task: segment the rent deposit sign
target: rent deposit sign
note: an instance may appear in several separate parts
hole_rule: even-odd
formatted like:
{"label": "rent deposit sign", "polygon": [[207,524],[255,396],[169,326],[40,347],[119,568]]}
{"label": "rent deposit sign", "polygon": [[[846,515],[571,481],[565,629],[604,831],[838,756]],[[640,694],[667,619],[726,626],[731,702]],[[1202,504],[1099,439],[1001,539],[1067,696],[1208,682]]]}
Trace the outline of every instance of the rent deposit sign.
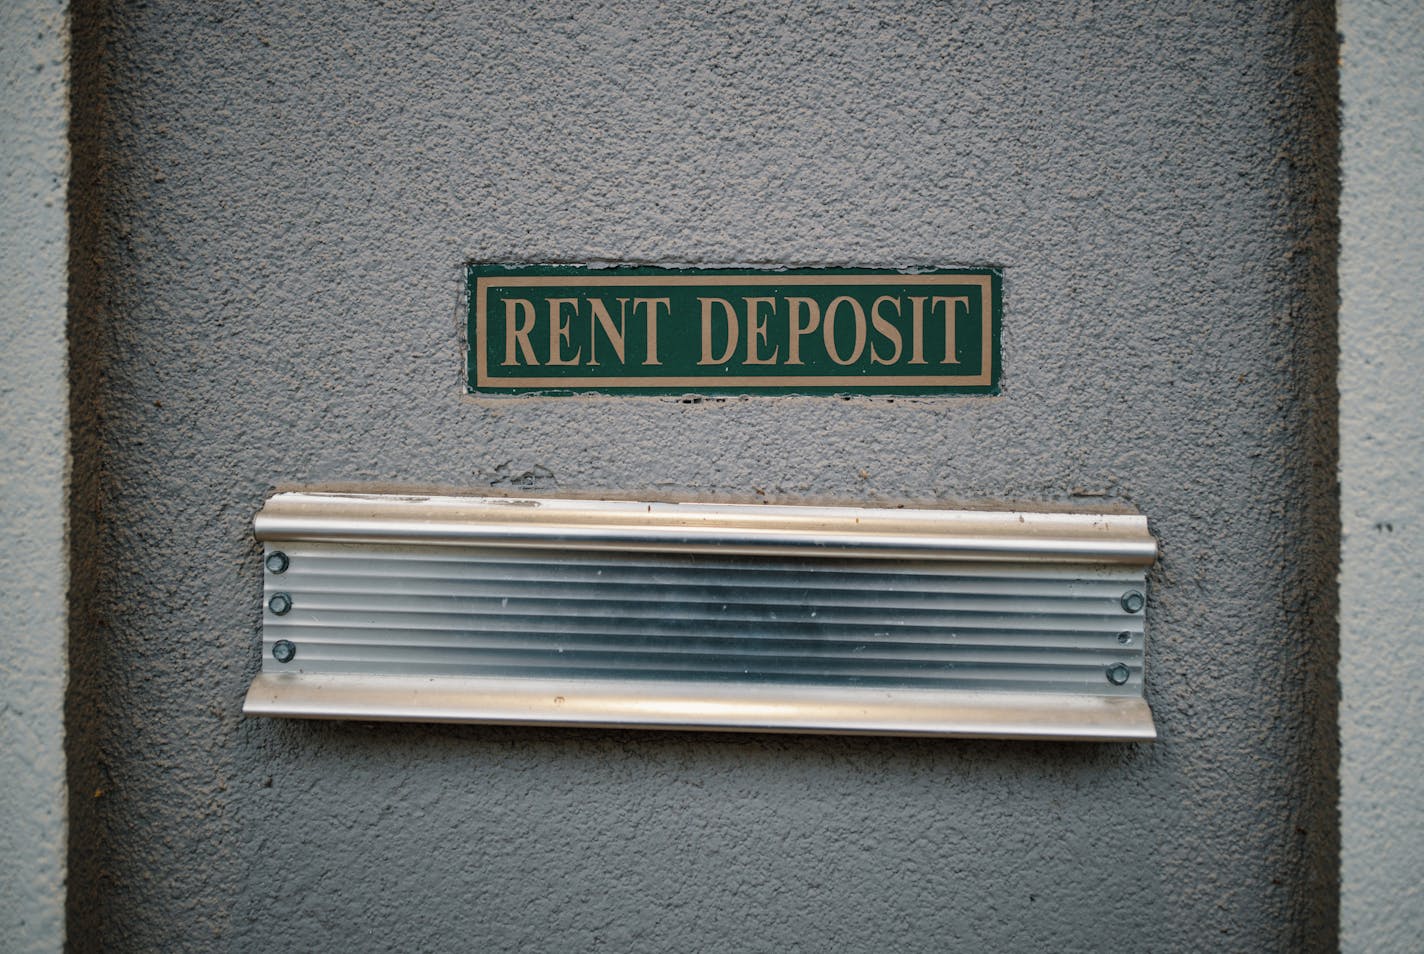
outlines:
{"label": "rent deposit sign", "polygon": [[997,269],[911,270],[755,270],[556,266],[469,265],[468,384],[473,393],[770,394],[893,394],[998,393],[1001,275]]}

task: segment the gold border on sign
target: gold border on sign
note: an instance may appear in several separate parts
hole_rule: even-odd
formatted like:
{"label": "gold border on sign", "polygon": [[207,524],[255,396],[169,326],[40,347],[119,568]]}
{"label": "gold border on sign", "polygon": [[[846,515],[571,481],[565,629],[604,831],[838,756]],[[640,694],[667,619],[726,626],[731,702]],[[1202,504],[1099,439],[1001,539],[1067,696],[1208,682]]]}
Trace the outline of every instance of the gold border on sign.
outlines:
{"label": "gold border on sign", "polygon": [[[753,275],[669,276],[580,276],[575,282],[564,276],[482,276],[476,278],[476,387],[552,388],[601,387],[649,388],[713,386],[717,387],[884,386],[986,386],[992,382],[992,324],[991,275],[930,274],[804,275],[757,274]],[[736,376],[652,377],[490,377],[487,368],[487,291],[494,287],[591,286],[769,285],[774,284],[809,285],[855,284],[866,285],[975,285],[981,290],[981,372],[975,376],[936,375]]]}

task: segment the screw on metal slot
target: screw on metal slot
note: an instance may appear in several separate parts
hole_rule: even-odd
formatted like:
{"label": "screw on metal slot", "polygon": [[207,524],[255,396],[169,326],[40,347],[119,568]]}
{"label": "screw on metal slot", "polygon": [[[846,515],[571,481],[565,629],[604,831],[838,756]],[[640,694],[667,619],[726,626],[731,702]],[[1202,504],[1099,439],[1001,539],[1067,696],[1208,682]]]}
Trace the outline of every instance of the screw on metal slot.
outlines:
{"label": "screw on metal slot", "polygon": [[1127,666],[1121,663],[1117,663],[1110,666],[1106,669],[1106,677],[1111,684],[1120,686],[1126,683],[1130,676],[1130,671]]}
{"label": "screw on metal slot", "polygon": [[267,570],[274,574],[280,574],[286,571],[290,565],[290,561],[287,555],[281,551],[273,551],[266,556],[264,563]]}
{"label": "screw on metal slot", "polygon": [[290,611],[292,607],[292,601],[290,596],[285,593],[276,593],[268,600],[268,608],[276,615],[284,615]]}
{"label": "screw on metal slot", "polygon": [[1131,642],[1133,633],[1124,631],[1117,634],[1117,641],[1121,644],[1125,645]]}
{"label": "screw on metal slot", "polygon": [[295,644],[288,640],[283,639],[276,642],[272,648],[272,655],[278,662],[283,664],[291,662],[296,657],[296,649]]}
{"label": "screw on metal slot", "polygon": [[1145,604],[1145,598],[1141,592],[1134,590],[1124,593],[1120,599],[1120,604],[1126,612],[1135,614],[1141,611]]}

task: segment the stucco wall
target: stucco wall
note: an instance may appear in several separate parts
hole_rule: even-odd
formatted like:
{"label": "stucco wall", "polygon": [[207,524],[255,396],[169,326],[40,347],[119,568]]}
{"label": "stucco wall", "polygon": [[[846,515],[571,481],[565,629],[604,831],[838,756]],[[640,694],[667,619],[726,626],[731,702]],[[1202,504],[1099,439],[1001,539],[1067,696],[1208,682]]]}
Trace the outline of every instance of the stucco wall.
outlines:
{"label": "stucco wall", "polygon": [[1419,376],[1424,363],[1424,39],[1424,16],[1418,7],[1367,0],[1347,0],[1341,5],[1343,133],[1343,185],[1341,201],[1341,480],[1343,533],[1341,594],[1342,770],[1342,949],[1352,952],[1416,951],[1424,934],[1424,759],[1424,695],[1424,479],[1424,389]]}
{"label": "stucco wall", "polygon": [[68,174],[66,65],[68,45],[66,3],[18,0],[0,5],[0,541],[0,808],[0,949],[17,952],[58,951],[63,944],[66,813],[63,708],[66,669],[66,474],[68,454],[65,327],[68,243],[65,202]]}
{"label": "stucco wall", "polygon": [[[452,10],[328,3],[84,8],[78,19],[76,177],[91,203],[77,215],[77,456],[84,561],[71,710],[88,729],[73,747],[73,936],[90,948],[506,950],[1325,950],[1334,944],[1336,866],[1334,677],[1335,34],[1328,5],[978,3],[970,10],[881,2],[870,4],[488,4]],[[239,703],[258,662],[260,567],[249,521],[273,486],[329,481],[892,502],[990,499],[1132,503],[1149,515],[1164,552],[1151,584],[1148,692],[1163,736],[1156,745],[1082,745],[244,721]],[[1004,395],[956,400],[469,400],[460,390],[461,263],[467,260],[1004,266]]]}

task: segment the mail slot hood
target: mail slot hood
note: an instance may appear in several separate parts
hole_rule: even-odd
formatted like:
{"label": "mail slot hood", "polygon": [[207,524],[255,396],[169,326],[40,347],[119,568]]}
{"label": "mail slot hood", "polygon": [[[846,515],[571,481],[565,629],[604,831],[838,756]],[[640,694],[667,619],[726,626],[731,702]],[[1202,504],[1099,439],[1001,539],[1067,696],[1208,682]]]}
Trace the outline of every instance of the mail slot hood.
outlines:
{"label": "mail slot hood", "polygon": [[255,517],[255,533],[264,545],[262,665],[243,706],[248,715],[625,727],[1075,739],[1152,739],[1156,734],[1144,693],[1146,577],[1158,547],[1138,514],[765,505],[344,493],[294,492],[275,494]]}

